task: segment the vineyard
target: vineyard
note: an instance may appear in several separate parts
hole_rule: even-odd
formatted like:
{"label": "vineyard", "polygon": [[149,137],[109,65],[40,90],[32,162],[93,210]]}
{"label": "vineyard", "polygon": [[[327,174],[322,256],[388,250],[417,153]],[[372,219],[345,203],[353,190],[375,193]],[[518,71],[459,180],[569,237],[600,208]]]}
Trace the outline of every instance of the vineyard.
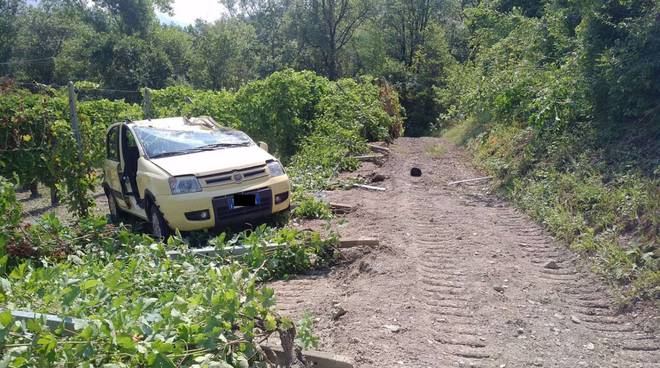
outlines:
{"label": "vineyard", "polygon": [[[142,106],[119,100],[78,99],[77,104],[82,145],[82,160],[71,128],[66,90],[48,88],[27,90],[7,82],[2,88],[0,102],[2,149],[0,206],[4,215],[0,227],[0,267],[2,286],[0,296],[0,345],[4,351],[2,363],[17,367],[79,364],[112,367],[126,366],[179,367],[267,366],[268,358],[259,345],[274,333],[291,346],[295,332],[294,322],[275,313],[273,293],[261,283],[333,263],[335,238],[308,231],[262,227],[228,237],[224,233],[207,241],[217,251],[214,257],[195,257],[187,251],[191,241],[177,236],[162,244],[145,235],[108,224],[104,218],[90,217],[91,193],[99,184],[99,168],[105,155],[105,131],[110,124],[121,120],[182,115],[209,115],[222,124],[243,130],[257,140],[265,140],[287,166],[292,181],[294,201],[301,203],[295,215],[305,217],[327,217],[327,207],[310,194],[337,183],[333,178],[340,172],[357,168],[357,162],[352,156],[367,151],[366,141],[391,139],[402,133],[402,119],[397,94],[386,82],[367,78],[331,82],[310,72],[283,71],[244,86],[235,93],[202,91],[179,87],[150,91],[151,105]],[[42,182],[77,216],[71,224],[48,214],[34,223],[23,222],[21,204],[16,200],[15,186],[27,187]],[[63,325],[49,330],[44,318],[16,323],[12,310],[35,312],[86,321],[72,332]],[[237,258],[222,250],[237,244],[249,250]],[[309,346],[309,328],[299,328],[297,341]],[[171,259],[167,251],[180,251],[183,256]],[[84,83],[78,86],[79,97],[86,87]]]}

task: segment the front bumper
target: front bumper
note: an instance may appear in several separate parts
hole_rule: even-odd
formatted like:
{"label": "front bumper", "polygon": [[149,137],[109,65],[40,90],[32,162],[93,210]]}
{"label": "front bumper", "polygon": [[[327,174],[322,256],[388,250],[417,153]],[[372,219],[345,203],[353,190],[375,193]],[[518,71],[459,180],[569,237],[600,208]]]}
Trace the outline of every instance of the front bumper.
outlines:
{"label": "front bumper", "polygon": [[[189,231],[217,228],[232,225],[241,225],[285,210],[290,207],[290,197],[280,203],[275,203],[275,196],[290,191],[289,178],[284,175],[248,185],[235,185],[218,189],[214,188],[204,188],[202,192],[176,195],[164,195],[155,197],[156,203],[169,226],[174,230]],[[260,203],[253,207],[229,208],[227,198],[231,198],[232,194],[260,192]],[[186,217],[186,213],[194,212],[208,210],[210,215],[206,220],[190,220]]]}

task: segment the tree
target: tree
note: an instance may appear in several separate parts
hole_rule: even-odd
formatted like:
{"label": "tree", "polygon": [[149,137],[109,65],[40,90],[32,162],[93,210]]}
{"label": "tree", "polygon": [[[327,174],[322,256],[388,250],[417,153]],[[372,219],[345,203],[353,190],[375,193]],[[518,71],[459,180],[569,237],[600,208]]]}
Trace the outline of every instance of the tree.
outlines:
{"label": "tree", "polygon": [[139,35],[144,36],[148,34],[155,18],[154,8],[157,8],[163,12],[170,13],[172,10],[171,5],[174,0],[93,0],[97,5],[107,10],[114,18],[119,31],[128,35]]}
{"label": "tree", "polygon": [[143,87],[147,87],[156,89],[165,87],[168,83],[172,75],[172,66],[165,52],[161,49],[155,47],[150,43],[144,40],[134,36],[129,36],[113,41],[112,56],[112,62],[110,68],[104,72],[103,77],[108,87],[127,90],[137,90]]}
{"label": "tree", "polygon": [[12,65],[12,74],[23,80],[36,81],[49,84],[54,82],[55,57],[60,53],[66,40],[73,35],[72,25],[76,21],[66,21],[59,9],[43,6],[37,7],[27,7],[21,12],[17,21],[18,30],[12,51],[12,56],[16,63]]}
{"label": "tree", "polygon": [[[12,46],[15,42],[18,24],[17,24],[16,20],[21,4],[21,0],[0,0],[0,62],[6,62],[11,57]],[[1,67],[0,72],[2,72]]]}
{"label": "tree", "polygon": [[195,39],[193,43],[194,50],[190,70],[190,78],[193,85],[199,88],[212,89],[220,89],[224,88],[237,89],[243,84],[257,77],[256,68],[258,61],[254,51],[256,40],[255,29],[240,18],[219,20],[213,24],[199,23],[194,27]]}
{"label": "tree", "polygon": [[303,1],[302,6],[306,13],[305,19],[309,24],[308,28],[311,32],[305,33],[309,41],[319,49],[322,59],[322,64],[329,79],[334,80],[340,76],[341,66],[339,61],[341,51],[351,40],[357,28],[366,20],[370,13],[372,5],[368,0],[310,0]]}

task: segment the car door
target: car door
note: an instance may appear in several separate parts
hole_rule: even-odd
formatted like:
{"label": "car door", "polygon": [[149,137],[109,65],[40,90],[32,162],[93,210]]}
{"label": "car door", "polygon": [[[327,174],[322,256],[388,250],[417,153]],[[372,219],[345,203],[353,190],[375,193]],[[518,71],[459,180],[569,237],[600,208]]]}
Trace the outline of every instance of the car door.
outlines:
{"label": "car door", "polygon": [[121,184],[121,176],[120,147],[119,143],[120,139],[120,125],[115,125],[110,128],[107,134],[106,141],[106,157],[104,163],[105,180],[111,192],[117,200],[116,202],[120,207],[125,208],[127,207],[124,195],[124,191]]}

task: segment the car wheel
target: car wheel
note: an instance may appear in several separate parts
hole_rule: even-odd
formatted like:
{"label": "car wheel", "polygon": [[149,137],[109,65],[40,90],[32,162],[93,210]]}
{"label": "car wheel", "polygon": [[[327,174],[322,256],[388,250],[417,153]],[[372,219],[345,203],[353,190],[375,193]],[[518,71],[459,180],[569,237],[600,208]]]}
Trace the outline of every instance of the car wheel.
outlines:
{"label": "car wheel", "polygon": [[150,215],[150,219],[152,230],[152,235],[157,239],[162,240],[166,240],[170,235],[170,230],[168,226],[158,208],[155,204],[152,204],[149,211]]}
{"label": "car wheel", "polygon": [[110,193],[106,190],[106,195],[108,203],[109,211],[109,219],[112,224],[118,224],[122,218],[122,214],[120,209],[118,208],[115,197]]}
{"label": "car wheel", "polygon": [[291,217],[290,214],[290,209],[286,209],[286,210],[281,211],[272,215],[269,222],[274,226],[277,227],[282,227],[286,226],[289,222]]}

